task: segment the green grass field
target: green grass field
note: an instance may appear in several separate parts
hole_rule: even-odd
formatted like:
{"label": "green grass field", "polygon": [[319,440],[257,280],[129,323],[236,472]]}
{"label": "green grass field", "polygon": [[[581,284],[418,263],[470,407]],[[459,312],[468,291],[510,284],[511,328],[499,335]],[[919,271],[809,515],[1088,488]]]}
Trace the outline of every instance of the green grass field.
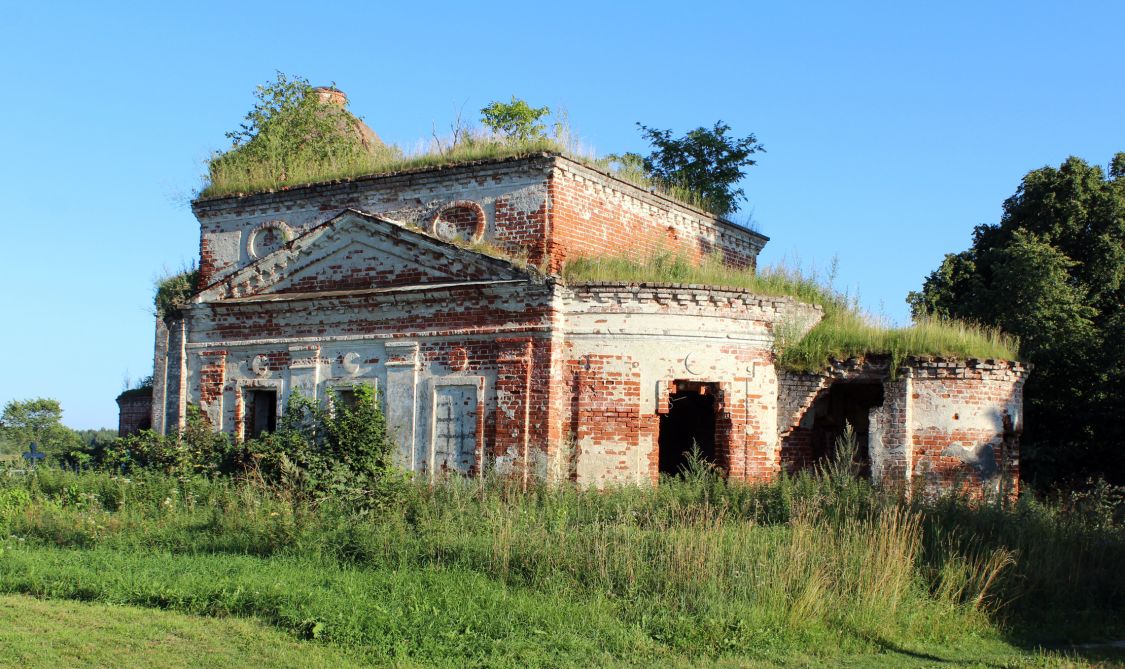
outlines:
{"label": "green grass field", "polygon": [[[1097,649],[1066,651],[1075,643],[1122,638],[1125,548],[1121,528],[1026,501],[1012,508],[961,502],[909,503],[850,479],[801,477],[758,486],[729,484],[706,474],[652,488],[586,492],[568,488],[519,490],[504,482],[456,481],[434,487],[409,486],[390,508],[362,513],[241,482],[146,475],[131,480],[99,473],[71,474],[44,469],[32,476],[0,477],[0,590],[5,596],[0,666],[376,666],[435,667],[1120,666],[1125,655]],[[175,650],[205,637],[190,658]]]}
{"label": "green grass field", "polygon": [[252,619],[231,618],[219,619],[134,607],[39,599],[17,595],[0,596],[0,667],[31,669],[98,669],[108,667],[158,669],[207,669],[215,667],[234,669],[268,667],[300,669],[346,669],[369,666],[333,646],[301,641]]}

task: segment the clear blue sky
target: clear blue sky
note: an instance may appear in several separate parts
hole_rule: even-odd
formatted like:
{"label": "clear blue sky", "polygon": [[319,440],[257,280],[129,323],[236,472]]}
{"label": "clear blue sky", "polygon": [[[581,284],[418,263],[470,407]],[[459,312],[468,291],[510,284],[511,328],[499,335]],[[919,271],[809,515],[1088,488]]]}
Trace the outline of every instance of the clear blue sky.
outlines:
{"label": "clear blue sky", "polygon": [[116,426],[115,398],[126,374],[139,378],[151,371],[154,279],[195,260],[199,233],[188,206],[210,151],[225,148],[224,132],[235,128],[252,103],[252,90],[279,70],[345,89],[353,107],[383,138],[408,148],[449,124],[460,108],[470,120],[488,101],[519,95],[534,104],[566,109],[581,139],[602,153],[645,150],[633,122],[681,131],[723,119],[738,133],[754,132],[768,149],[744,183],[757,229],[772,238],[762,258],[823,268],[838,257],[838,287],[859,295],[866,308],[901,323],[909,318],[904,298],[946,254],[967,248],[973,225],[994,221],[1026,171],[1076,155],[1102,165],[1125,146],[1125,72],[1122,48],[1125,2],[658,3],[296,3],[4,3],[0,28],[0,148],[0,314],[0,403],[42,395],[62,400],[66,423],[76,428]]}

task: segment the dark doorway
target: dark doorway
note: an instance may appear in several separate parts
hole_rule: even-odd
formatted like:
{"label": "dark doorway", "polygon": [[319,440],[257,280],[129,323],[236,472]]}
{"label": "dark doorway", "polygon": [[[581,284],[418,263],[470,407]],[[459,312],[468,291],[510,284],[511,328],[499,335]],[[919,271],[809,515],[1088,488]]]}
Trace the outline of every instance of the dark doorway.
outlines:
{"label": "dark doorway", "polygon": [[256,438],[266,432],[272,432],[276,431],[277,408],[277,392],[273,390],[252,390],[247,393],[246,404],[246,437],[250,439]]}
{"label": "dark doorway", "polygon": [[857,448],[853,461],[854,470],[861,476],[870,477],[869,435],[871,430],[870,413],[872,408],[882,405],[884,400],[883,385],[878,383],[859,383],[837,382],[831,386],[825,396],[818,400],[813,428],[814,436],[814,458],[821,461],[834,457],[837,439],[844,435],[847,425],[851,425],[854,431]]}
{"label": "dark doorway", "polygon": [[710,383],[677,381],[674,385],[675,392],[670,396],[670,411],[660,417],[658,445],[659,451],[659,470],[661,474],[678,474],[688,463],[688,456],[695,445],[704,461],[715,463],[716,396],[718,384]]}

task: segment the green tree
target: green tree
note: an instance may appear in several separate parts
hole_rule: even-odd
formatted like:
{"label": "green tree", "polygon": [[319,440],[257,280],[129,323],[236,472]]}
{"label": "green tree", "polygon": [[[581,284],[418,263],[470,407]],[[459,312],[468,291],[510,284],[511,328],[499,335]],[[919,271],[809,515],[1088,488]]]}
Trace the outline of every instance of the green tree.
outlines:
{"label": "green tree", "polygon": [[1125,190],[1125,152],[1114,156],[1108,172],[1071,156],[1058,168],[1046,167],[1027,173],[1016,193],[1005,202],[1000,223],[976,227],[970,249],[946,256],[941,266],[927,277],[920,292],[912,292],[908,298],[915,315],[932,314],[992,324],[1020,337],[1022,354],[1036,366],[1025,389],[1024,474],[1041,485],[1102,475],[1114,482],[1125,482],[1124,434],[1121,418],[1125,413]]}
{"label": "green tree", "polygon": [[279,421],[277,431],[246,444],[259,473],[268,481],[279,483],[322,500],[328,499],[362,510],[369,510],[389,504],[399,494],[404,478],[391,464],[392,442],[374,390],[365,385],[358,385],[352,390],[352,402],[343,401],[333,390],[329,394],[329,406],[325,407],[315,400],[295,392],[290,395],[285,412]]}
{"label": "green tree", "polygon": [[211,183],[233,174],[241,174],[251,181],[265,180],[278,184],[346,168],[378,153],[391,151],[357,118],[347,111],[345,97],[343,105],[324,101],[306,79],[296,76],[291,77],[279,71],[274,81],[258,86],[255,93],[256,101],[239,128],[225,134],[233,143],[229,150],[213,157],[209,165]]}
{"label": "green tree", "polygon": [[546,126],[541,120],[551,113],[547,106],[536,108],[529,106],[526,101],[513,96],[510,103],[495,101],[481,109],[482,123],[490,129],[510,141],[525,142],[542,139],[546,137]]}
{"label": "green tree", "polygon": [[60,403],[55,399],[38,398],[21,401],[12,400],[5,405],[0,422],[0,429],[5,440],[15,445],[24,453],[32,442],[36,443],[40,451],[57,460],[66,457],[74,449],[82,447],[82,440],[74,431],[62,424],[62,409]]}
{"label": "green tree", "polygon": [[[672,130],[659,130],[637,123],[644,137],[654,149],[643,161],[645,170],[651,178],[672,189],[679,189],[697,197],[702,205],[719,215],[727,215],[735,211],[739,202],[746,200],[744,190],[735,186],[745,175],[745,169],[757,163],[751,156],[765,150],[753,134],[738,138],[729,135],[730,127],[720,120],[710,129],[700,126],[680,137],[673,137]],[[626,154],[626,161],[633,160]]]}

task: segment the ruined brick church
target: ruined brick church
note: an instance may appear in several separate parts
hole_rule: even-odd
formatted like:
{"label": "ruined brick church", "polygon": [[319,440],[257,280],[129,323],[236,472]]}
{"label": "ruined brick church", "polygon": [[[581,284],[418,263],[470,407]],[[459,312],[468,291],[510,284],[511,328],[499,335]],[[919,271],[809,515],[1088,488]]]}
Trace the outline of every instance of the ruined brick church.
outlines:
{"label": "ruined brick church", "polygon": [[804,333],[822,317],[819,307],[732,289],[691,285],[563,281],[560,270],[568,259],[675,251],[697,258],[717,253],[731,266],[753,267],[767,237],[563,156],[544,154],[406,171],[256,194],[198,199],[192,205],[200,224],[200,289],[181,314],[157,319],[151,426],[164,434],[183,427],[188,404],[198,405],[215,428],[243,439],[273,429],[293,391],[328,402],[330,388],[344,398],[360,383],[374,388],[393,432],[399,465],[424,477],[489,472],[530,479],[571,479],[582,485],[658,482],[660,473],[678,471],[692,445],[734,479],[760,480],[813,465],[825,455],[847,421],[856,427],[864,470],[876,481],[931,490],[961,483],[987,491],[1013,492],[1018,478],[1018,440],[1025,369],[1017,362],[913,359],[895,369],[881,357],[839,362],[820,374],[797,374],[775,367],[774,338],[781,328]]}

